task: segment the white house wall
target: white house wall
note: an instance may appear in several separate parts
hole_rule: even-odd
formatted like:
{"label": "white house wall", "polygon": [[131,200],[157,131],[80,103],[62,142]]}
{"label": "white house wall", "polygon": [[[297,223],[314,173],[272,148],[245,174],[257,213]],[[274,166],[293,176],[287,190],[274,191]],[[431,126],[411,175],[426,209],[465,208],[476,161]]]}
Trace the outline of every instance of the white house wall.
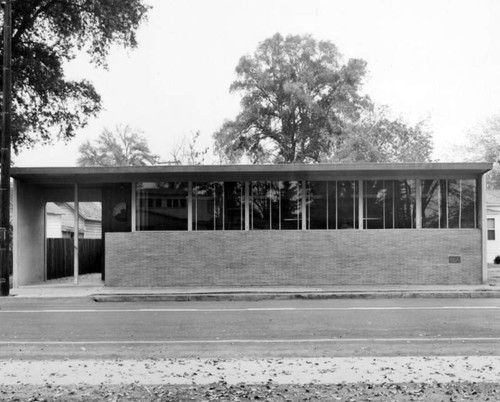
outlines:
{"label": "white house wall", "polygon": [[47,238],[61,238],[62,236],[62,216],[59,214],[52,214],[48,213],[46,219]]}
{"label": "white house wall", "polygon": [[496,256],[500,256],[500,206],[496,207],[488,206],[487,211],[487,219],[495,219],[495,240],[487,240],[487,259],[488,263],[493,263]]}
{"label": "white house wall", "polygon": [[85,223],[85,231],[84,238],[91,239],[99,239],[102,237],[101,234],[102,229],[101,228],[101,222],[99,221],[93,221],[87,220]]}

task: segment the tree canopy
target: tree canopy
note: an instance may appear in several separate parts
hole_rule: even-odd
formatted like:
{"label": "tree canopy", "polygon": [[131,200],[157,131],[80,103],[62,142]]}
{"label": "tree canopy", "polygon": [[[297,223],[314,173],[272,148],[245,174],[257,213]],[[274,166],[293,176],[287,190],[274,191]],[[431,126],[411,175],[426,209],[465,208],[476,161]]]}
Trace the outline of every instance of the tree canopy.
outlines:
{"label": "tree canopy", "polygon": [[151,152],[146,140],[138,131],[133,129],[129,126],[118,126],[115,133],[105,128],[100,135],[95,143],[86,140],[79,148],[80,155],[77,162],[78,166],[140,166],[153,165],[159,161],[159,156]]}
{"label": "tree canopy", "polygon": [[23,0],[12,2],[12,80],[13,102],[12,106],[13,126],[13,146],[15,150],[22,146],[28,146],[36,141],[49,142],[56,138],[65,139],[73,137],[77,129],[84,126],[89,118],[96,115],[101,110],[101,99],[92,84],[86,80],[76,81],[69,80],[64,76],[63,64],[75,57],[77,51],[87,51],[93,64],[106,67],[106,58],[112,45],[121,45],[132,48],[137,45],[136,30],[145,19],[148,8],[141,0]]}
{"label": "tree canopy", "polygon": [[223,152],[231,158],[235,158],[245,151],[253,161],[269,161],[290,163],[294,162],[319,161],[321,154],[329,149],[335,135],[342,133],[346,122],[357,119],[361,110],[369,105],[369,98],[360,94],[360,88],[365,72],[366,63],[359,59],[350,59],[346,64],[342,64],[340,54],[333,43],[325,41],[316,41],[310,36],[288,36],[284,38],[279,33],[259,44],[254,56],[243,56],[236,67],[237,79],[231,86],[231,91],[239,91],[243,92],[241,113],[232,121],[226,121],[215,135],[216,149]]}
{"label": "tree canopy", "polygon": [[332,149],[330,155],[326,155],[322,162],[381,162],[385,163],[408,162],[430,162],[433,148],[432,143],[432,137],[426,126],[426,121],[421,121],[413,126],[409,125],[400,118],[396,119],[391,118],[386,108],[374,108],[374,110],[364,113],[358,122],[349,126],[343,134],[337,138],[336,144]]}
{"label": "tree canopy", "polygon": [[479,122],[466,133],[466,143],[461,145],[455,146],[453,150],[454,157],[449,159],[457,159],[475,162],[489,162],[493,163],[493,169],[486,175],[488,188],[500,190],[500,113]]}
{"label": "tree canopy", "polygon": [[308,35],[302,36],[292,35],[285,37],[277,34],[260,43],[254,55],[241,57],[236,69],[237,78],[229,89],[242,93],[241,112],[232,120],[225,121],[220,129],[214,133],[215,151],[224,162],[236,163],[245,157],[252,163],[309,163],[329,161],[351,162],[355,160],[374,161],[423,161],[429,159],[432,148],[429,133],[425,132],[423,125],[409,126],[400,119],[391,120],[386,113],[380,113],[367,95],[362,93],[362,85],[365,78],[367,63],[360,59],[350,59],[344,63],[340,54],[334,44],[328,41],[317,41]]}

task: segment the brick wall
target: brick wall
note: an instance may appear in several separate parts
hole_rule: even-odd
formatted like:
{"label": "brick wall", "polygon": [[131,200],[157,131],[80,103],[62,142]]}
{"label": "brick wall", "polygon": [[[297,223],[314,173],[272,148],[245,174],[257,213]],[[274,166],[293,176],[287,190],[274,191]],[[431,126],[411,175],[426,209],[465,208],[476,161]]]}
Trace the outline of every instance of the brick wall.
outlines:
{"label": "brick wall", "polygon": [[[278,231],[160,232],[106,233],[106,286],[294,286],[416,284],[481,284],[481,233],[480,229],[444,230],[423,229],[419,230]],[[461,263],[449,263],[449,256],[461,256]]]}

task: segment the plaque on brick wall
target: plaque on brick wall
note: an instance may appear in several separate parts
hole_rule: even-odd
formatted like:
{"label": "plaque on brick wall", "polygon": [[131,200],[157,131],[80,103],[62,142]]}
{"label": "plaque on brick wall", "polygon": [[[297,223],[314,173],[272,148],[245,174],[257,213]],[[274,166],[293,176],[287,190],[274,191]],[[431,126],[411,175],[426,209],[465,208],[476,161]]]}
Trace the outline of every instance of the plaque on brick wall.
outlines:
{"label": "plaque on brick wall", "polygon": [[461,263],[461,257],[459,256],[449,256],[449,263]]}

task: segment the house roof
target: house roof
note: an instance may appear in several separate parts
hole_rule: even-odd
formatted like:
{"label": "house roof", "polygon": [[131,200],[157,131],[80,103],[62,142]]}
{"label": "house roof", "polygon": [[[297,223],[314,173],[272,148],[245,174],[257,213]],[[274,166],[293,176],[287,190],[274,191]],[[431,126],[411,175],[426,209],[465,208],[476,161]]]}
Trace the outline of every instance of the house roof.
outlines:
{"label": "house roof", "polygon": [[270,165],[238,165],[140,166],[102,167],[49,167],[41,168],[31,167],[27,168],[15,167],[11,169],[11,176],[17,180],[46,185],[71,184],[77,183],[86,184],[93,184],[116,183],[138,181],[205,181],[216,180],[225,181],[248,180],[306,180],[351,179],[372,177],[383,178],[406,178],[414,176],[431,178],[438,177],[475,177],[492,169],[492,163],[354,163],[352,164],[292,164]]}
{"label": "house roof", "polygon": [[54,215],[64,215],[64,211],[60,210],[62,209],[54,203],[50,202],[48,202],[46,206],[46,213]]}
{"label": "house roof", "polygon": [[[101,221],[101,204],[98,202],[84,202],[78,204],[79,214],[82,218],[86,220]],[[65,204],[73,210],[74,210],[74,202],[66,202]]]}

